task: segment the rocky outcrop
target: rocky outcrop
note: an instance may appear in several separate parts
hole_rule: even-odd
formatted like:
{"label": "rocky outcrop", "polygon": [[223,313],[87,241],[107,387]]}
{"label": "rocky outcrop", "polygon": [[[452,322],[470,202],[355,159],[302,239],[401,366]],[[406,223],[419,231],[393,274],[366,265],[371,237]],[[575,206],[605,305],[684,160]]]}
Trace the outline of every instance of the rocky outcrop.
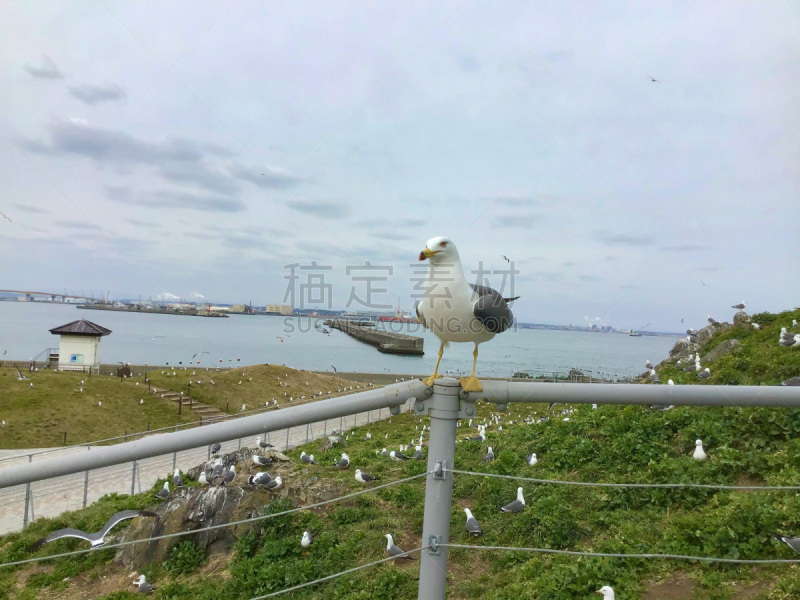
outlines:
{"label": "rocky outcrop", "polygon": [[708,365],[715,362],[722,356],[740,347],[741,345],[740,341],[736,339],[730,339],[722,342],[715,348],[702,357],[701,358],[701,364]]}
{"label": "rocky outcrop", "polygon": [[690,357],[694,350],[693,345],[686,339],[684,338],[677,341],[669,353],[670,358],[683,360]]}
{"label": "rocky outcrop", "polygon": [[697,332],[698,345],[701,349],[710,340],[712,336],[719,332],[724,331],[734,326],[729,323],[719,322],[714,324],[710,324]]}
{"label": "rocky outcrop", "polygon": [[734,315],[733,320],[734,325],[747,325],[751,323],[751,317],[747,313],[743,311],[739,311]]}
{"label": "rocky outcrop", "polygon": [[339,447],[346,448],[347,444],[341,436],[336,435],[332,435],[324,438],[321,438],[316,442],[320,452],[324,452],[330,450],[335,447]]}

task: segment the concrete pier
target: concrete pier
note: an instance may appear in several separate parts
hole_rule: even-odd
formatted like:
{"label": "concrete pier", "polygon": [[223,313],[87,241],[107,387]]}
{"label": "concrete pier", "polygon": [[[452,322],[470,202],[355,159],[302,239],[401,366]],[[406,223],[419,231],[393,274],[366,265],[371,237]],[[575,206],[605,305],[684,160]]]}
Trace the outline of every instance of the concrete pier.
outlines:
{"label": "concrete pier", "polygon": [[350,321],[337,319],[324,322],[329,326],[337,329],[363,342],[374,346],[381,352],[394,354],[417,355],[424,355],[423,345],[424,338],[377,330],[373,327],[366,327]]}

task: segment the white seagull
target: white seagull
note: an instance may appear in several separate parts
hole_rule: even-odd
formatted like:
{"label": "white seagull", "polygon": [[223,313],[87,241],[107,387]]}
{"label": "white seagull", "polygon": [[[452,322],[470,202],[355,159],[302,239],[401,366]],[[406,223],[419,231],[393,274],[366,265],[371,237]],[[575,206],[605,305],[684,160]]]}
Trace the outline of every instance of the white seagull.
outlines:
{"label": "white seagull", "polygon": [[501,508],[501,512],[505,512],[518,513],[523,511],[525,507],[525,500],[523,494],[523,488],[518,486],[517,493],[517,499]]}
{"label": "white seagull", "polygon": [[301,547],[306,548],[310,547],[310,546],[312,542],[312,538],[308,531],[304,531],[304,532],[301,539]]}
{"label": "white seagull", "polygon": [[357,482],[366,484],[367,482],[378,480],[379,478],[366,473],[362,473],[361,469],[355,469],[355,479]]}
{"label": "white seagull", "polygon": [[146,581],[146,576],[143,574],[141,574],[138,579],[131,584],[138,586],[138,592],[141,594],[147,594],[151,593],[155,588],[151,584]]}
{"label": "white seagull", "polygon": [[466,515],[466,521],[465,525],[468,533],[475,537],[481,536],[483,533],[480,525],[471,512],[469,508],[463,508]]}
{"label": "white seagull", "polygon": [[702,440],[698,439],[696,442],[696,446],[694,451],[692,455],[695,460],[699,462],[703,462],[708,458],[704,450]]}
{"label": "white seagull", "polygon": [[405,554],[401,548],[394,544],[393,538],[391,534],[385,534],[387,541],[386,553],[389,557],[393,557],[399,560],[400,559],[413,560],[409,555]]}
{"label": "white seagull", "polygon": [[604,586],[600,589],[595,592],[603,595],[603,600],[615,600],[615,593],[613,589],[609,586]]}
{"label": "white seagull", "polygon": [[431,387],[438,376],[438,367],[445,347],[449,342],[474,343],[472,372],[468,378],[459,378],[464,391],[481,391],[482,387],[475,374],[479,344],[490,340],[497,334],[509,329],[513,321],[513,315],[507,304],[518,298],[503,298],[500,293],[486,286],[469,284],[465,279],[457,248],[451,240],[443,237],[429,239],[418,260],[429,260],[430,264],[422,300],[415,306],[420,323],[439,337],[440,345],[436,365],[432,375],[422,381]]}
{"label": "white seagull", "polygon": [[105,545],[105,537],[112,528],[122,521],[142,516],[158,518],[157,514],[151,511],[127,510],[118,512],[111,516],[105,524],[98,532],[92,533],[88,533],[77,529],[69,528],[65,528],[58,530],[35,542],[30,546],[29,550],[32,551],[47,543],[64,538],[79,538],[90,542],[92,548]]}

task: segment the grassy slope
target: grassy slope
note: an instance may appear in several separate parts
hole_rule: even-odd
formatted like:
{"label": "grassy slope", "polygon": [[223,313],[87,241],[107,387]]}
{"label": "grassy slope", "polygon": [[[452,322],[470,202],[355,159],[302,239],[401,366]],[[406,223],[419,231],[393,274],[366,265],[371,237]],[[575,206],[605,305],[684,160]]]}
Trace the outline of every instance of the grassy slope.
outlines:
{"label": "grassy slope", "polygon": [[[318,392],[323,392],[323,397],[331,393],[335,396],[337,388],[354,387],[362,385],[356,382],[311,372],[290,369],[282,366],[268,364],[236,368],[228,371],[210,371],[191,369],[170,371],[163,369],[152,371],[148,374],[152,384],[160,389],[164,388],[174,391],[187,391],[187,382],[192,381],[191,396],[201,401],[214,406],[223,411],[236,412],[245,404],[248,410],[255,409],[274,398],[282,405],[286,403],[287,396],[297,399],[301,396],[309,396]],[[216,385],[210,384],[211,379]]]}
{"label": "grassy slope", "polygon": [[[63,445],[65,430],[69,445],[122,435],[127,431],[134,432],[177,424],[199,420],[198,416],[185,409],[179,417],[175,404],[170,401],[153,398],[141,383],[137,387],[132,380],[121,381],[114,377],[94,375],[90,378],[86,374],[45,370],[24,374],[32,379],[33,389],[28,381],[18,381],[16,369],[2,368],[0,372],[0,418],[6,421],[7,427],[0,430],[0,448],[33,448]],[[83,393],[78,392],[80,380],[84,380]],[[101,407],[95,407],[99,400],[103,402]],[[144,405],[139,405],[140,398],[145,400]]]}
{"label": "grassy slope", "polygon": [[[460,469],[543,478],[600,481],[797,484],[800,461],[800,410],[677,408],[663,414],[640,407],[601,407],[597,410],[582,405],[566,423],[558,415],[541,424],[490,428],[489,439],[498,457],[492,464],[481,461],[486,446],[466,441],[457,445],[456,465]],[[450,539],[455,543],[576,549],[603,552],[656,552],[740,558],[795,558],[788,548],[772,539],[772,532],[800,533],[800,496],[789,492],[717,492],[705,490],[625,490],[524,484],[528,506],[521,516],[501,514],[498,508],[515,497],[516,481],[459,475],[455,480]],[[178,551],[171,565],[151,565],[146,571],[159,588],[155,597],[198,600],[224,597],[249,598],[381,558],[385,532],[392,532],[402,548],[420,546],[424,485],[412,482],[332,505],[329,509],[266,521],[259,535],[241,539],[227,567],[229,578],[189,572],[191,563]],[[450,553],[449,598],[504,600],[527,598],[573,599],[594,597],[593,591],[605,583],[614,586],[620,598],[640,598],[647,584],[678,571],[695,582],[697,598],[732,599],[744,581],[759,580],[766,588],[757,598],[793,598],[800,594],[800,573],[794,564],[757,568],[694,564],[672,561],[587,558],[504,552],[454,551]],[[415,598],[417,562],[402,566],[386,565],[295,593],[290,598],[360,599]],[[400,464],[376,457],[374,450],[407,442],[421,421],[406,415],[370,427],[374,440],[362,441],[367,427],[358,428],[347,450],[355,466],[389,480],[424,471],[423,462]],[[0,562],[25,555],[21,548],[46,532],[74,521],[70,517],[54,522],[36,522],[30,531],[0,539]],[[49,573],[30,577],[24,592],[9,597],[34,598],[43,585],[70,587],[62,581],[66,568],[59,561]],[[318,475],[327,479],[340,479],[345,489],[357,489],[351,473],[322,466],[308,469],[297,467],[298,476]],[[462,527],[464,506],[470,507],[487,535],[471,540]],[[698,464],[689,457],[696,436],[705,440],[710,460]],[[297,541],[306,528],[316,535],[311,551],[304,554]],[[333,463],[339,451],[315,452],[322,465]],[[742,354],[759,355],[759,347],[744,336]],[[525,466],[524,457],[530,450],[538,453],[540,463],[535,467]],[[0,571],[0,589],[5,581],[16,581],[15,572]],[[285,505],[276,501],[264,511],[278,511]],[[480,405],[480,416],[488,415],[492,406]],[[516,406],[503,418],[517,420]],[[89,573],[106,568],[86,564]],[[127,591],[107,597],[128,598]],[[522,409],[542,412],[543,406]],[[147,502],[137,497],[125,502]],[[763,378],[775,379],[768,370]]]}

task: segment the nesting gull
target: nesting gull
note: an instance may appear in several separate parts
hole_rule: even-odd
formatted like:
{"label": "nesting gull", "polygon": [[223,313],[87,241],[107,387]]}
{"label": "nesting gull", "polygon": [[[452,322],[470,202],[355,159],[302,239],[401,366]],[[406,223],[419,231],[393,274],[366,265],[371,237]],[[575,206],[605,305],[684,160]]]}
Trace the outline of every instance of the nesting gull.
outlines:
{"label": "nesting gull", "polygon": [[523,494],[523,488],[518,486],[517,493],[517,499],[501,508],[501,512],[505,512],[518,513],[523,511],[525,507],[525,502]]}
{"label": "nesting gull", "polygon": [[319,464],[314,459],[313,453],[312,455],[307,455],[304,450],[301,452],[301,456],[300,458],[303,463],[308,464],[315,464],[313,465]]}
{"label": "nesting gull", "polygon": [[146,581],[146,577],[144,574],[140,574],[137,581],[133,582],[132,585],[136,585],[138,588],[138,593],[145,594],[150,594],[155,588],[151,584]]}
{"label": "nesting gull", "polygon": [[343,470],[348,468],[350,464],[350,460],[348,455],[346,453],[342,453],[341,459],[335,462],[333,465]]}
{"label": "nesting gull", "polygon": [[697,461],[702,462],[706,460],[707,456],[704,450],[702,440],[698,439],[696,442],[696,446],[693,452],[692,457]]}
{"label": "nesting gull", "polygon": [[309,532],[308,531],[304,531],[301,540],[301,547],[306,548],[310,547],[310,546],[312,542],[312,538]]}
{"label": "nesting gull", "polygon": [[473,536],[477,537],[482,535],[483,533],[480,525],[471,512],[469,508],[463,508],[466,515],[466,522],[465,524],[467,532]]}
{"label": "nesting gull", "polygon": [[271,481],[271,476],[266,472],[259,472],[255,474],[248,477],[248,485],[265,485]]}
{"label": "nesting gull", "polygon": [[393,558],[400,559],[413,560],[412,557],[408,556],[401,548],[394,544],[393,538],[391,534],[385,534],[387,542],[386,552],[388,556]]}
{"label": "nesting gull", "polygon": [[375,476],[365,473],[364,473],[359,469],[355,469],[355,480],[360,483],[369,483],[367,482],[378,480],[379,478]]}

